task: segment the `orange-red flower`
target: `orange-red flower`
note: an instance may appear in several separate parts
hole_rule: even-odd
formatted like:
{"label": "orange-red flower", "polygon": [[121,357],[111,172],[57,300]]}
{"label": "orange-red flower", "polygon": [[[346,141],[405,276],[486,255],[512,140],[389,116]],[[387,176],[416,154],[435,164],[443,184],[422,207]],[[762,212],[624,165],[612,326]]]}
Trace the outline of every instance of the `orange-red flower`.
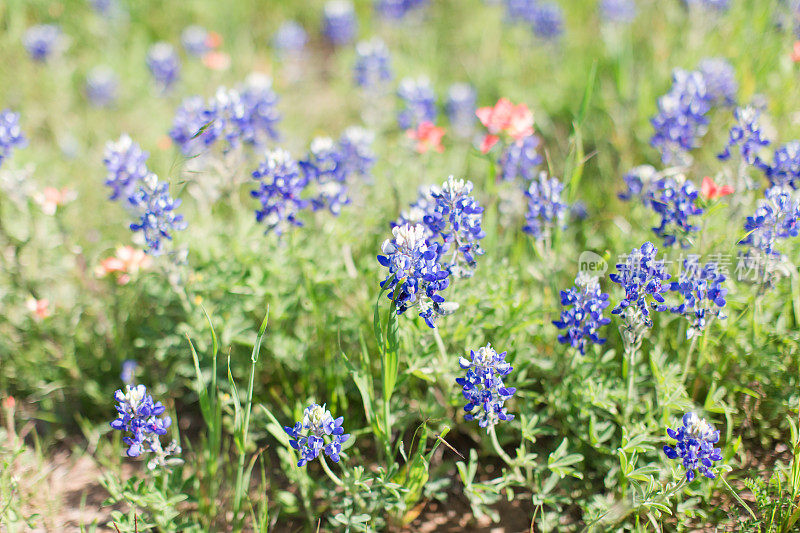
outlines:
{"label": "orange-red flower", "polygon": [[208,31],[205,42],[206,46],[211,49],[216,49],[221,45],[223,40],[221,35],[217,32],[213,31]]}
{"label": "orange-red flower", "polygon": [[34,199],[41,207],[44,213],[48,215],[54,215],[59,207],[75,199],[76,195],[75,192],[67,188],[58,189],[54,187],[45,187],[41,192],[34,195]]}
{"label": "orange-red flower", "polygon": [[42,320],[52,315],[52,312],[50,308],[50,303],[48,299],[37,299],[31,296],[26,302],[27,307],[37,320]]}
{"label": "orange-red flower", "polygon": [[734,188],[729,185],[717,185],[712,178],[705,176],[701,185],[701,192],[703,196],[710,200],[711,200],[732,194],[734,192]]}
{"label": "orange-red flower", "polygon": [[215,51],[210,51],[205,54],[202,59],[203,64],[208,68],[212,70],[227,70],[231,64],[231,58],[227,53],[214,50]]}
{"label": "orange-red flower", "polygon": [[796,63],[800,62],[800,40],[796,41],[795,41],[791,55],[791,57],[792,61]]}
{"label": "orange-red flower", "polygon": [[117,283],[121,285],[127,284],[131,280],[131,276],[135,274],[141,269],[145,269],[149,268],[152,262],[151,258],[146,255],[144,251],[127,246],[117,248],[115,256],[109,257],[101,261],[95,271],[96,277],[103,277],[112,273],[117,273]]}
{"label": "orange-red flower", "polygon": [[484,107],[477,109],[476,115],[488,131],[481,145],[481,152],[486,153],[499,141],[502,134],[507,135],[516,141],[533,134],[533,128],[534,116],[526,104],[513,105],[507,98],[500,98],[494,106]]}
{"label": "orange-red flower", "polygon": [[416,149],[418,153],[425,153],[432,148],[441,154],[444,150],[442,139],[446,131],[444,128],[435,126],[432,122],[426,121],[420,123],[416,130],[410,128],[407,132],[408,139],[417,140]]}

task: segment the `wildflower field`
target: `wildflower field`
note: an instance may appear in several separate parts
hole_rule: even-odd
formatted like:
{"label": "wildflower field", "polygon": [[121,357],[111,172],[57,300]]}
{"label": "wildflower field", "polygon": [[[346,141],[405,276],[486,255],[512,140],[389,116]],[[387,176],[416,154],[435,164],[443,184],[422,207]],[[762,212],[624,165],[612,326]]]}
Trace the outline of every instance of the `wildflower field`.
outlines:
{"label": "wildflower field", "polygon": [[4,0],[0,13],[0,532],[43,531],[348,532],[701,531],[791,532],[800,530],[800,100],[800,3],[793,0],[190,0]]}

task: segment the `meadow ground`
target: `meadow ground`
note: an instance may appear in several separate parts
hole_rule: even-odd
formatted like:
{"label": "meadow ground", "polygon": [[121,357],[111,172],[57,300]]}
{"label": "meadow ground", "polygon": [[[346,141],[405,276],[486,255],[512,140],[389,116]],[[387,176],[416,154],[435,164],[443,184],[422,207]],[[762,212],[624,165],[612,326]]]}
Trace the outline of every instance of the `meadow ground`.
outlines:
{"label": "meadow ground", "polygon": [[795,531],[800,517],[799,373],[800,341],[800,220],[800,8],[794,0],[412,0],[301,1],[5,0],[0,9],[0,531]]}

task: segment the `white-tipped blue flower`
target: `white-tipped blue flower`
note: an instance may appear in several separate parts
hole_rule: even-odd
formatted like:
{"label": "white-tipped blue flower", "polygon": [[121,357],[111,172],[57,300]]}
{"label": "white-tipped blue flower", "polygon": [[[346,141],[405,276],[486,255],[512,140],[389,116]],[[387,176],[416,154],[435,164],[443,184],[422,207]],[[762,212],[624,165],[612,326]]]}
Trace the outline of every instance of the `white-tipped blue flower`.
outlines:
{"label": "white-tipped blue flower", "polygon": [[322,450],[333,462],[339,462],[342,444],[348,440],[351,435],[345,434],[342,427],[343,417],[335,419],[326,407],[313,403],[304,410],[302,421],[296,423],[293,427],[285,426],[284,430],[291,437],[290,445],[300,452],[300,459],[297,464],[299,468],[317,458]]}
{"label": "white-tipped blue flower", "polygon": [[488,344],[476,351],[470,351],[470,360],[460,356],[459,363],[462,369],[467,370],[465,377],[456,379],[457,383],[462,386],[462,393],[467,402],[464,408],[466,421],[477,420],[481,428],[490,428],[502,421],[512,420],[514,416],[508,413],[503,404],[517,391],[512,387],[505,387],[504,378],[514,369],[505,359],[507,352],[499,353]]}
{"label": "white-tipped blue flower", "polygon": [[179,78],[181,63],[175,48],[170,44],[165,42],[158,42],[151,46],[147,54],[147,65],[158,87],[162,91],[167,91]]}

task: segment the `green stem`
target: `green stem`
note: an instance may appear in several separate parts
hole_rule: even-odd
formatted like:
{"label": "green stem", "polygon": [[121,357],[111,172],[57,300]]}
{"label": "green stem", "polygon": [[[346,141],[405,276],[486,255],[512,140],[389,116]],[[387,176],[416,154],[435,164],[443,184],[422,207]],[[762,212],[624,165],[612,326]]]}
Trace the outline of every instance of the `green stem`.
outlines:
{"label": "green stem", "polygon": [[625,354],[627,365],[627,377],[628,385],[627,400],[625,408],[625,415],[627,419],[630,415],[636,398],[635,383],[635,368],[636,358],[641,342],[641,337],[639,332],[623,332],[623,340],[625,347]]}
{"label": "green stem", "polygon": [[686,383],[687,378],[691,364],[692,358],[693,353],[696,347],[697,342],[699,335],[698,331],[694,333],[686,358],[684,365],[682,377],[684,383]]}
{"label": "green stem", "polygon": [[752,510],[747,504],[728,483],[723,476],[719,476],[724,485],[739,503],[741,505],[745,508],[753,519],[756,520],[758,519]]}
{"label": "green stem", "polygon": [[514,467],[514,461],[510,457],[503,449],[499,443],[496,433],[494,424],[489,428],[489,433],[493,447],[498,456],[502,458],[505,463],[509,466]]}
{"label": "green stem", "polygon": [[327,476],[339,487],[344,487],[342,480],[335,474],[332,471],[328,465],[323,452],[319,456],[322,467]]}

